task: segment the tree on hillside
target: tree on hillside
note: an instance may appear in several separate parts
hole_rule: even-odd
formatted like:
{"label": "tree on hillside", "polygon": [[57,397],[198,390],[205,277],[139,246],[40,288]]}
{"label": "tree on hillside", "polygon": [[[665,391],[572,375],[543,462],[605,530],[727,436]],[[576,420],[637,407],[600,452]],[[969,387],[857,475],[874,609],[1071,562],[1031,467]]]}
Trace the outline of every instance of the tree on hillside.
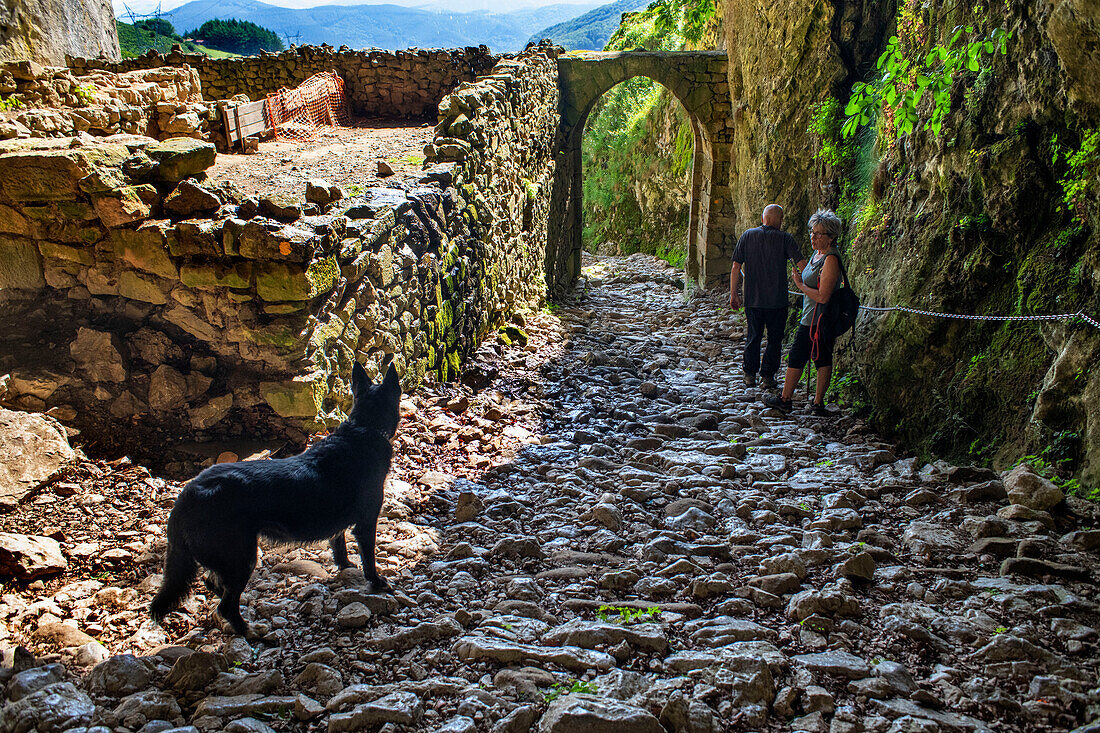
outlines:
{"label": "tree on hillside", "polygon": [[163,18],[150,18],[136,21],[133,25],[135,27],[161,35],[174,38],[178,37],[175,29],[171,22]]}
{"label": "tree on hillside", "polygon": [[197,29],[187,34],[190,38],[199,39],[208,47],[243,55],[252,55],[264,51],[278,51],[284,48],[283,42],[276,33],[251,22],[234,19],[221,20],[216,18],[205,22]]}

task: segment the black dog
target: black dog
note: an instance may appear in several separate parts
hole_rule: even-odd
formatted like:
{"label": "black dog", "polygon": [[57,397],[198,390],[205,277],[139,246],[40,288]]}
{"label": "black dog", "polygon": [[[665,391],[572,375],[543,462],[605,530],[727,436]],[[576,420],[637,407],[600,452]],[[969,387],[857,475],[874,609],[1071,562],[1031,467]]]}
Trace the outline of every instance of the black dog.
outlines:
{"label": "black dog", "polygon": [[279,460],[218,464],[203,471],[186,485],[176,500],[167,525],[168,545],[163,582],[149,609],[152,617],[158,622],[188,594],[201,564],[209,571],[207,585],[221,596],[217,611],[243,637],[249,630],[240,613],[240,596],[256,564],[258,535],[280,543],[303,543],[329,539],[336,565],[342,569],[349,567],[344,532],[351,525],[359,547],[364,575],[373,592],[391,592],[389,584],[378,574],[375,562],[375,537],[377,521],[383,501],[383,484],[390,467],[393,439],[399,419],[400,383],[392,364],[380,386],[373,384],[363,368],[356,362],[352,377],[354,405],[349,417],[333,433],[300,455]]}

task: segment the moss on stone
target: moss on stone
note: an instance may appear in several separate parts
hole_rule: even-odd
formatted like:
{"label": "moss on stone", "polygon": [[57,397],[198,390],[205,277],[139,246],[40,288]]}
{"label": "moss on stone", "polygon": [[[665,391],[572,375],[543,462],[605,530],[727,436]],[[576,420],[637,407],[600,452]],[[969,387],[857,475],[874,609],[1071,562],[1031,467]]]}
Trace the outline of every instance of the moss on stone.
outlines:
{"label": "moss on stone", "polygon": [[327,394],[327,381],[321,372],[313,373],[282,382],[269,381],[260,383],[259,389],[262,399],[280,416],[286,418],[308,418],[315,419],[324,414],[323,409],[325,398]]}
{"label": "moss on stone", "polygon": [[158,305],[164,305],[167,301],[167,297],[163,289],[155,279],[147,277],[130,270],[125,270],[118,275],[117,287],[119,295],[137,301]]}
{"label": "moss on stone", "polygon": [[293,264],[277,262],[258,263],[255,276],[257,293],[261,299],[268,301],[308,301],[331,290],[339,280],[340,269],[334,255],[326,258],[315,260],[306,268]]}
{"label": "moss on stone", "polygon": [[180,270],[180,280],[185,286],[203,289],[234,288],[242,289],[250,287],[252,268],[251,263],[244,262],[228,266],[220,264],[187,264],[182,266]]}

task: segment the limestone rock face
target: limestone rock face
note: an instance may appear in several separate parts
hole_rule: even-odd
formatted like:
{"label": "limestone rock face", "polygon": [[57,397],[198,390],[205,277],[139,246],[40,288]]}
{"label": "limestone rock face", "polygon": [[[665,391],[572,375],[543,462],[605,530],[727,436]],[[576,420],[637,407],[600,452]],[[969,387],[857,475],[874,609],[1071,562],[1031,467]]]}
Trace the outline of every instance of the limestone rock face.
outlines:
{"label": "limestone rock face", "polygon": [[[786,213],[784,228],[795,236],[805,251],[808,247],[805,225],[809,215],[820,205],[820,193],[813,184],[817,165],[807,149],[806,131],[813,113],[811,108],[850,79],[842,59],[842,51],[830,33],[839,20],[851,29],[853,18],[835,18],[835,4],[800,0],[771,4],[762,15],[756,4],[742,0],[724,2],[724,25],[734,129],[730,171],[730,184],[738,232],[759,225],[763,206],[774,201],[784,206]],[[867,54],[865,36],[874,37],[875,29],[892,20],[873,4],[867,6],[868,17],[857,19],[855,37],[846,39],[843,53]]]}
{"label": "limestone rock face", "polygon": [[0,6],[0,61],[27,60],[53,65],[64,65],[66,55],[92,57],[104,56],[115,61],[121,56],[111,0],[21,0],[17,2],[7,2]]}

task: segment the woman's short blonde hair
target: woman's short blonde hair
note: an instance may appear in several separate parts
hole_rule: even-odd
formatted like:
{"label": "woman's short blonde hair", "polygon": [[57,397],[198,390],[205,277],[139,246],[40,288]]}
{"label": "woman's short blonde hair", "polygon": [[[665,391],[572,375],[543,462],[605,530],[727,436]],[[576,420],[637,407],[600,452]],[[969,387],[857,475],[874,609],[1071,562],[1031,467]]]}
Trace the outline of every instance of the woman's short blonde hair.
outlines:
{"label": "woman's short blonde hair", "polygon": [[825,229],[825,233],[835,242],[840,238],[843,230],[843,224],[841,219],[834,211],[827,209],[818,209],[810,218],[808,222],[808,228],[812,234],[814,225],[819,223],[823,225]]}

